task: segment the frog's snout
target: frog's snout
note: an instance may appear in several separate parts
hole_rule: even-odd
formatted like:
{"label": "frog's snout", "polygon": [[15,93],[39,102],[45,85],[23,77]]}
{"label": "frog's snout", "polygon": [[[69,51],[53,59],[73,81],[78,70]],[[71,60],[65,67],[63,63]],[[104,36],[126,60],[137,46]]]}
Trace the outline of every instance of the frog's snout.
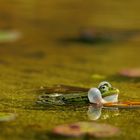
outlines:
{"label": "frog's snout", "polygon": [[118,88],[111,87],[111,91],[112,91],[117,94],[121,93],[120,92]]}

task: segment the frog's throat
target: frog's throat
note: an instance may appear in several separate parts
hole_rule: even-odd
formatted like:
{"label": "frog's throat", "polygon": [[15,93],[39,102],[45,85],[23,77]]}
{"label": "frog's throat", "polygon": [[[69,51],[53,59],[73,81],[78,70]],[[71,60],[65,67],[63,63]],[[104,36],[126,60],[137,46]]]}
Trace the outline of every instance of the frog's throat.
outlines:
{"label": "frog's throat", "polygon": [[113,89],[112,89],[108,91],[106,91],[102,93],[102,97],[111,96],[109,95],[119,94],[119,90],[115,88]]}

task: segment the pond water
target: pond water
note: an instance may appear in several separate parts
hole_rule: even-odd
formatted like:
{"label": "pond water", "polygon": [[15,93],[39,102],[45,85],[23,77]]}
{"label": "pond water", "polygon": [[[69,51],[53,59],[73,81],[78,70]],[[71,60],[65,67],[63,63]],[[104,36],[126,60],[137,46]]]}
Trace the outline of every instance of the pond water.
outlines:
{"label": "pond water", "polygon": [[[48,133],[57,125],[67,123],[71,123],[79,121],[91,121],[91,116],[88,111],[89,105],[81,106],[76,105],[72,106],[58,106],[39,108],[34,105],[40,93],[35,91],[42,86],[57,84],[63,84],[84,87],[96,87],[102,79],[93,77],[94,74],[105,76],[105,80],[109,81],[114,86],[120,89],[119,99],[123,101],[130,100],[140,101],[140,78],[126,78],[118,75],[118,71],[124,68],[140,67],[139,59],[140,61],[140,35],[134,31],[140,31],[140,18],[139,14],[140,10],[139,6],[140,2],[136,0],[132,4],[132,0],[122,1],[109,0],[106,4],[103,0],[88,0],[85,2],[82,0],[73,0],[69,1],[61,0],[49,0],[45,1],[33,0],[13,0],[9,1],[1,0],[0,9],[0,26],[1,30],[15,30],[19,32],[21,36],[20,39],[14,42],[0,43],[0,92],[0,110],[6,112],[13,112],[17,114],[17,120],[7,123],[1,123],[0,132],[1,132],[0,139],[4,140],[33,139],[40,140],[57,139]],[[109,138],[110,140],[121,139],[140,139],[140,123],[139,119],[140,113],[140,109],[118,109],[116,110],[102,109],[102,113],[100,117],[97,121],[98,122],[111,124],[120,128],[121,134],[117,137]],[[98,30],[106,32],[106,31],[119,32],[129,31],[134,33],[130,38],[112,41],[104,43],[90,43],[62,41],[64,39],[77,37],[80,30],[87,27],[94,28]]]}

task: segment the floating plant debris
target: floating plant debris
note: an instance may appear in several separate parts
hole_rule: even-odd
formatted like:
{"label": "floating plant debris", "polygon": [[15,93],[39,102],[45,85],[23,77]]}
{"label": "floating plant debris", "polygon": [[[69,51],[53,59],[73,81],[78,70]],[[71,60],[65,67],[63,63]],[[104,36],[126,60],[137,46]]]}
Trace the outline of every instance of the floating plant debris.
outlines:
{"label": "floating plant debris", "polygon": [[52,132],[55,134],[62,136],[71,137],[77,137],[86,136],[100,138],[104,137],[108,137],[116,135],[119,133],[119,129],[116,127],[112,126],[108,124],[102,124],[91,122],[79,122],[71,124],[66,124],[58,126],[55,127]]}
{"label": "floating plant debris", "polygon": [[133,69],[125,69],[119,72],[120,75],[132,78],[140,78],[140,68],[135,68]]}
{"label": "floating plant debris", "polygon": [[0,112],[0,122],[6,122],[10,121],[15,120],[16,116],[14,113],[8,113]]}
{"label": "floating plant debris", "polygon": [[20,33],[17,31],[0,31],[0,42],[11,42],[15,41],[20,38]]}
{"label": "floating plant debris", "polygon": [[125,101],[123,102],[110,103],[106,103],[105,102],[104,107],[111,107],[124,108],[140,108],[140,101]]}

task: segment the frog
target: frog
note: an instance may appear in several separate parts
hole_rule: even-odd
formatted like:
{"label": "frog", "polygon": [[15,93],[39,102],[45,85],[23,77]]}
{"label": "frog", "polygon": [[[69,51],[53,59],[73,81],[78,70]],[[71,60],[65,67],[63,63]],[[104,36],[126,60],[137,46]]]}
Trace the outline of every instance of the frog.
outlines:
{"label": "frog", "polygon": [[75,104],[85,104],[89,103],[96,104],[102,104],[110,102],[118,102],[119,89],[112,87],[112,86],[109,82],[105,81],[99,83],[98,87],[94,87],[87,90],[82,91],[75,93],[49,93],[51,94],[47,93],[47,94],[45,93],[39,97],[36,103],[43,105],[58,105]]}

